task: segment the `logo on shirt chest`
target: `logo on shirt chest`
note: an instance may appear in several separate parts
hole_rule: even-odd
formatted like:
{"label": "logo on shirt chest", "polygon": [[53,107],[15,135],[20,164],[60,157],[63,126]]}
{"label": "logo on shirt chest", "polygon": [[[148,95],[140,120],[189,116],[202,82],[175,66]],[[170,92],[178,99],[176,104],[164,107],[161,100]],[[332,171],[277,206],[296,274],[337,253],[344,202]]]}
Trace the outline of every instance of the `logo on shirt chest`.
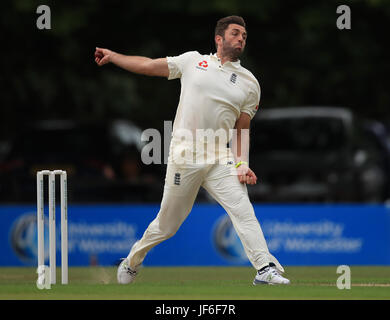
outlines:
{"label": "logo on shirt chest", "polygon": [[234,73],[232,73],[230,79],[230,81],[234,84],[235,84],[237,79],[237,75]]}
{"label": "logo on shirt chest", "polygon": [[204,61],[199,62],[197,66],[195,67],[198,69],[202,70],[207,71],[208,66],[208,62],[206,60],[202,60]]}
{"label": "logo on shirt chest", "polygon": [[181,176],[180,173],[175,173],[174,180],[174,184],[176,185],[180,185]]}

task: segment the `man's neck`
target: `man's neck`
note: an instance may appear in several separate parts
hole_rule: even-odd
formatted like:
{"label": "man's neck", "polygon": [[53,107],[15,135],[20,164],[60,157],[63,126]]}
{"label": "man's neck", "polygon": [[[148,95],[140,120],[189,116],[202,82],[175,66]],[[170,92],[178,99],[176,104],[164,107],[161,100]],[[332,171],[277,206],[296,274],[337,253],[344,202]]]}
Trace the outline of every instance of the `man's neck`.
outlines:
{"label": "man's neck", "polygon": [[222,65],[226,62],[231,61],[229,62],[234,62],[238,60],[239,59],[235,59],[235,60],[230,56],[222,54],[224,53],[218,50],[216,54],[217,56],[220,60]]}

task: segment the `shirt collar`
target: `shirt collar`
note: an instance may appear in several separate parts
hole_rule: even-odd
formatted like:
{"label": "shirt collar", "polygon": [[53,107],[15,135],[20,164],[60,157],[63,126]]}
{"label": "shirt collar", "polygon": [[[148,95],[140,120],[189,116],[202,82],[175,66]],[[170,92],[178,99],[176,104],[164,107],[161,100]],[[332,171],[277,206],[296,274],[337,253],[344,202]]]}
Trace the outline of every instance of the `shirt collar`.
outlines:
{"label": "shirt collar", "polygon": [[[225,66],[227,64],[231,64],[233,67],[238,68],[240,67],[240,61],[238,58],[237,61],[229,61],[225,62]],[[211,58],[216,60],[219,61],[220,61],[220,60],[217,55],[217,53],[212,54],[211,52],[210,54]]]}

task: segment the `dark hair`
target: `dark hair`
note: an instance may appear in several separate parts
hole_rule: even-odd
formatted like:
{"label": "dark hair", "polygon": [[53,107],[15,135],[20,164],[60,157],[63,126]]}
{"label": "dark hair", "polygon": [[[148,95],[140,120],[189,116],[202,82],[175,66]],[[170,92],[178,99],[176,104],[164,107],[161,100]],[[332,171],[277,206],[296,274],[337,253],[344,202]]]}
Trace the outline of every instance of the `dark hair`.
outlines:
{"label": "dark hair", "polygon": [[230,24],[235,24],[243,26],[245,28],[247,27],[243,18],[239,16],[226,16],[228,17],[221,18],[221,19],[217,21],[217,24],[215,30],[215,36],[218,35],[224,37],[226,29],[227,29]]}

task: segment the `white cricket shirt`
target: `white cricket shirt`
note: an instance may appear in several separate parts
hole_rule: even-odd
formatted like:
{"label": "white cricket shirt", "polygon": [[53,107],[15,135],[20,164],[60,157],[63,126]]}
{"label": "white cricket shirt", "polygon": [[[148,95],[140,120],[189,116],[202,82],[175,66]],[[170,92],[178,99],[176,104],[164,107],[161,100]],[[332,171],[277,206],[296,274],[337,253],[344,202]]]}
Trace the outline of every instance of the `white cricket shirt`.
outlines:
{"label": "white cricket shirt", "polygon": [[233,129],[236,121],[239,117],[241,112],[245,112],[253,118],[258,108],[261,90],[258,82],[251,72],[241,66],[240,61],[232,62],[226,62],[222,65],[220,60],[216,54],[202,55],[196,51],[191,51],[174,57],[167,57],[169,72],[168,80],[180,78],[181,82],[181,89],[180,98],[173,126],[172,141],[178,140],[176,138],[182,139],[182,132],[178,129],[184,129],[191,131],[195,139],[197,129],[210,129],[216,131],[219,129],[223,129],[229,138],[231,134],[230,129]]}

